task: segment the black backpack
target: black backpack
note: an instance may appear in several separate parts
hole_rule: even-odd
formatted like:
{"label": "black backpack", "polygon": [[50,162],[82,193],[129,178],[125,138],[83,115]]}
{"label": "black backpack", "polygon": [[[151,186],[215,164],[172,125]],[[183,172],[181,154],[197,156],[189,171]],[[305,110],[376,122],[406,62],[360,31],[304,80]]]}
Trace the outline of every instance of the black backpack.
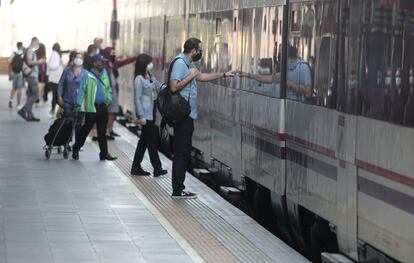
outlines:
{"label": "black backpack", "polygon": [[183,58],[175,58],[171,63],[169,68],[167,82],[163,84],[157,98],[157,107],[163,119],[168,125],[173,127],[182,122],[190,115],[191,109],[189,103],[189,97],[187,100],[181,96],[180,92],[172,92],[169,86],[169,81],[171,77],[172,69],[174,64],[177,60]]}
{"label": "black backpack", "polygon": [[22,55],[20,55],[15,52],[11,62],[12,70],[15,73],[20,73],[22,71],[24,59],[23,59]]}

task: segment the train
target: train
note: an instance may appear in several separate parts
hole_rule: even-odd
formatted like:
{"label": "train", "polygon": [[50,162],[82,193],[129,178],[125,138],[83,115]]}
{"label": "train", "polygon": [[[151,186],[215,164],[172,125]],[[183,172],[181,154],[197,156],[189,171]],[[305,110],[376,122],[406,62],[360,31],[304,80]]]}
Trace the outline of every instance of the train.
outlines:
{"label": "train", "polygon": [[[254,214],[271,222],[286,242],[296,247],[315,262],[321,262],[321,252],[339,253],[356,262],[414,262],[414,130],[410,121],[413,116],[410,105],[414,100],[414,2],[408,0],[164,0],[82,0],[77,3],[79,17],[69,34],[72,46],[84,51],[95,36],[102,36],[108,45],[115,43],[117,56],[130,56],[145,52],[153,57],[154,75],[164,82],[170,61],[182,51],[185,40],[190,37],[199,38],[203,44],[203,58],[198,66],[202,72],[240,72],[235,77],[198,84],[198,118],[195,122],[192,161],[193,167],[203,167],[224,184],[238,189],[248,201]],[[119,70],[120,103],[124,111],[134,113],[133,98],[134,65],[129,65]],[[162,148],[168,152],[175,135],[170,127],[159,127]],[[295,80],[299,87],[309,90],[304,95],[293,89]],[[297,56],[293,59],[288,55],[290,50]]]}

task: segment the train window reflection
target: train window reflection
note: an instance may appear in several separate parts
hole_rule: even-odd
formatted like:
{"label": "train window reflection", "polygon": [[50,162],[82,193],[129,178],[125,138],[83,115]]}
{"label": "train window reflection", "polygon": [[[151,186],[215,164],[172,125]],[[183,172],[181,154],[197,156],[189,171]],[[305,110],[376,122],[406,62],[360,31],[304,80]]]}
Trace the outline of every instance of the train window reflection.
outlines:
{"label": "train window reflection", "polygon": [[273,97],[280,97],[280,78],[281,58],[280,54],[282,42],[280,28],[276,26],[282,19],[282,7],[269,7],[267,8],[259,8],[244,10],[243,21],[243,61],[240,75],[242,76],[241,88],[256,93]]}
{"label": "train window reflection", "polygon": [[336,95],[335,80],[336,76],[335,72],[336,60],[337,22],[336,18],[337,6],[337,1],[310,1],[302,4],[296,3],[291,5],[289,33],[287,76],[286,97],[288,99],[312,104],[332,108],[336,107]]}
{"label": "train window reflection", "polygon": [[340,109],[349,113],[358,114],[373,118],[391,122],[395,124],[414,126],[414,52],[413,48],[414,42],[414,27],[411,20],[414,15],[414,2],[409,0],[368,0],[366,1],[350,1],[346,3],[344,9],[349,11],[343,14],[346,21],[353,21],[345,23],[344,35],[342,39],[344,48],[343,64],[351,64],[351,66],[343,70],[344,80],[340,88],[344,90],[340,93],[347,94],[340,104]]}

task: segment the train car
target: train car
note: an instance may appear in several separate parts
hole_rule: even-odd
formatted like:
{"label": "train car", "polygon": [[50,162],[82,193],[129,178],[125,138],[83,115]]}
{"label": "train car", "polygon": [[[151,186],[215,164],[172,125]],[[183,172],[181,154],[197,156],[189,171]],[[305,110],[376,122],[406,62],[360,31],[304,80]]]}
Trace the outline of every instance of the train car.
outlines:
{"label": "train car", "polygon": [[[164,80],[171,60],[181,51],[186,37],[197,37],[203,41],[203,58],[198,66],[202,72],[224,72],[230,70],[240,72],[234,78],[199,84],[198,117],[193,138],[195,167],[202,166],[214,172],[214,177],[223,185],[232,185],[241,190],[250,203],[257,218],[264,217],[274,225],[285,240],[311,257],[314,262],[320,262],[320,253],[326,251],[339,252],[357,262],[412,262],[414,258],[414,164],[412,160],[414,145],[414,38],[414,3],[409,0],[263,0],[259,1],[241,0],[140,0],[124,0],[117,3],[120,32],[116,45],[117,55],[126,56],[147,53],[154,57],[155,75]],[[75,30],[74,46],[84,49],[94,36],[104,36],[109,45],[113,0],[85,0],[78,3],[81,12],[95,14],[87,21],[80,21]],[[125,112],[134,112],[132,97],[133,64],[120,69],[120,102]],[[160,136],[164,150],[171,151],[172,128],[160,129]]]}

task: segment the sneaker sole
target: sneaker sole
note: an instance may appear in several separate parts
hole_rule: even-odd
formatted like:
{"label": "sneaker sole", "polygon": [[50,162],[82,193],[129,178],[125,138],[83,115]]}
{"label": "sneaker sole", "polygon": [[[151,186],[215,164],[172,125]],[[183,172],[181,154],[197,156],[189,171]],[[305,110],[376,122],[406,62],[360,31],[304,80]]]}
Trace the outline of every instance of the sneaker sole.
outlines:
{"label": "sneaker sole", "polygon": [[197,199],[197,196],[172,196],[172,199]]}
{"label": "sneaker sole", "polygon": [[162,176],[168,174],[168,172],[164,172],[166,173],[157,174],[153,174],[154,177],[157,177]]}

